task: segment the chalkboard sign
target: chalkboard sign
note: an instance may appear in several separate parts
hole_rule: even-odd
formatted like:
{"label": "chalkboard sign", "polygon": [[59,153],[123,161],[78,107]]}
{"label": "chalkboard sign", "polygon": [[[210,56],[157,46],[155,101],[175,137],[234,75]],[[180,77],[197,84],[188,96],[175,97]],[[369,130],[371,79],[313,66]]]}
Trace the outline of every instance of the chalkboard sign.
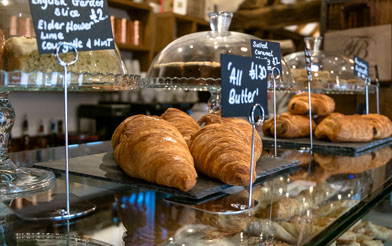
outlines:
{"label": "chalkboard sign", "polygon": [[248,117],[252,105],[258,103],[263,107],[266,116],[268,114],[267,95],[267,74],[268,76],[267,63],[265,60],[256,59],[248,57],[221,54],[221,95],[222,117]]}
{"label": "chalkboard sign", "polygon": [[[280,47],[280,43],[264,41],[260,40],[251,40],[252,57],[256,59],[261,59],[266,60],[269,73],[273,73],[272,72],[273,67],[277,67],[279,70],[281,74],[282,72],[281,57]],[[274,73],[277,74],[277,70],[274,70]]]}
{"label": "chalkboard sign", "polygon": [[[108,9],[106,0],[29,0],[31,12],[33,19],[39,53],[41,54],[50,53],[54,53],[56,46],[59,42],[67,42],[71,43],[76,47],[78,51],[99,50],[106,49],[114,49],[114,41],[111,28],[110,18],[108,14]],[[64,46],[62,52],[67,52],[68,46]]]}
{"label": "chalkboard sign", "polygon": [[362,59],[357,56],[355,56],[354,59],[354,74],[358,77],[364,79],[368,78],[369,76],[369,63],[366,61]]}

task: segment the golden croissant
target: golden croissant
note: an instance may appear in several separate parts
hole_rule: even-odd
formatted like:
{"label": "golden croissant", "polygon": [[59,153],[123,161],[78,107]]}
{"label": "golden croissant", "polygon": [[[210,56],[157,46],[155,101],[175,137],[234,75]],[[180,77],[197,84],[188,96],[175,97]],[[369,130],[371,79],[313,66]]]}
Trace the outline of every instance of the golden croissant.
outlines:
{"label": "golden croissant", "polygon": [[[190,150],[194,158],[196,169],[207,176],[218,179],[227,184],[234,185],[249,185],[250,177],[251,147],[252,135],[252,126],[244,120],[238,119],[234,119],[222,118],[216,115],[209,115],[203,119],[207,124],[191,137],[191,141]],[[262,144],[259,136],[256,132],[255,137],[255,143],[254,164],[259,159],[262,149]],[[255,179],[256,173],[254,168],[253,180]],[[211,121],[205,120],[210,118]],[[255,169],[256,164],[253,165]]]}
{"label": "golden croissant", "polygon": [[112,144],[114,151],[114,156],[115,160],[126,174],[132,177],[171,187],[175,187],[183,191],[188,191],[195,185],[197,176],[192,156],[183,137],[176,127],[170,123],[157,117],[141,115],[135,115],[124,120],[116,129],[112,137]]}
{"label": "golden croissant", "polygon": [[171,123],[180,131],[184,138],[188,146],[190,145],[190,141],[191,135],[192,135],[197,132],[200,128],[196,121],[194,119],[184,112],[178,109],[174,108],[168,108],[161,116],[161,118]]}

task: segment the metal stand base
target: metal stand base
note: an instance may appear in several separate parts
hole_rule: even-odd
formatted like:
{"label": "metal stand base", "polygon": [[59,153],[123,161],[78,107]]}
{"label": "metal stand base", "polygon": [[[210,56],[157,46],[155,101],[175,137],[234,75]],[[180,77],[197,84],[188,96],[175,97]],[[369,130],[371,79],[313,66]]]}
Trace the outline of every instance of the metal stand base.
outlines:
{"label": "metal stand base", "polygon": [[[22,198],[21,202],[16,200],[12,202],[11,207],[15,214],[25,220],[53,220],[57,221],[77,218],[88,214],[96,210],[96,206],[88,201],[80,198],[74,194],[70,193],[70,212],[68,215],[66,208],[66,200],[67,198],[65,193],[60,193],[52,195],[52,196],[50,201],[40,201],[32,202]],[[18,207],[17,204],[24,204],[20,207]]]}

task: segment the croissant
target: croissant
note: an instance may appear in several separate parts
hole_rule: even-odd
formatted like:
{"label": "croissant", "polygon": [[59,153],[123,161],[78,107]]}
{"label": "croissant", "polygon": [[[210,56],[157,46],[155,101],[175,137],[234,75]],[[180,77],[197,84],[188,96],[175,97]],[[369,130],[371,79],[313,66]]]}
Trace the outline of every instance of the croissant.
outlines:
{"label": "croissant", "polygon": [[373,129],[369,125],[369,120],[359,115],[345,115],[338,113],[332,113],[319,124],[316,128],[315,132],[315,136],[319,139],[323,138],[327,138],[333,142],[370,142],[373,138]]}
{"label": "croissant", "polygon": [[171,123],[180,131],[184,138],[188,146],[190,145],[190,141],[191,135],[197,132],[200,128],[196,121],[194,119],[184,112],[178,109],[174,108],[168,108],[161,116],[161,118]]}
{"label": "croissant", "polygon": [[124,172],[132,177],[171,187],[176,187],[183,191],[189,190],[195,185],[197,176],[192,156],[183,137],[176,127],[166,121],[156,117],[141,115],[135,115],[124,120],[116,129],[112,137],[112,144],[114,151],[114,158]]}
{"label": "croissant", "polygon": [[[330,97],[322,94],[311,93],[312,114],[315,114],[319,116],[327,115],[331,113],[335,110],[335,104],[334,100]],[[290,100],[288,104],[288,109],[290,113],[303,115],[309,113],[309,104],[308,93],[301,93],[293,96]]]}
{"label": "croissant", "polygon": [[[212,116],[218,119],[220,123],[209,123],[200,129],[197,133],[192,136],[191,141],[190,150],[194,158],[196,169],[207,176],[218,179],[227,184],[234,185],[240,185],[244,186],[249,184],[250,176],[251,148],[251,125],[243,120],[225,119],[219,119],[220,116]],[[254,162],[255,164],[261,154],[262,149],[261,138],[255,133],[255,145]],[[255,179],[256,173],[254,168],[253,180]]]}
{"label": "croissant", "polygon": [[[310,130],[309,118],[301,115],[294,115],[288,112],[286,112],[277,116],[276,123],[276,127],[277,137],[282,138],[292,138],[307,137],[310,133],[309,128]],[[274,136],[274,118],[270,118],[263,123],[262,130],[265,136]],[[312,119],[312,131],[314,130],[316,125]]]}
{"label": "croissant", "polygon": [[[239,118],[231,117],[227,117],[223,118],[219,115],[215,114],[207,114],[205,115],[199,119],[198,123],[207,125],[209,124],[218,123],[222,124],[223,123],[233,124],[237,127],[249,137],[248,139],[248,143],[251,147],[252,141],[252,131],[253,129],[251,124],[245,120]],[[257,134],[255,134],[255,152],[257,153],[257,157],[261,155],[262,147],[262,142],[260,136]]]}
{"label": "croissant", "polygon": [[373,129],[374,139],[381,139],[389,137],[392,135],[392,124],[391,120],[387,117],[383,115],[375,114],[370,114],[366,115],[361,115],[361,117],[362,117],[369,120],[370,121],[369,123],[370,125]]}

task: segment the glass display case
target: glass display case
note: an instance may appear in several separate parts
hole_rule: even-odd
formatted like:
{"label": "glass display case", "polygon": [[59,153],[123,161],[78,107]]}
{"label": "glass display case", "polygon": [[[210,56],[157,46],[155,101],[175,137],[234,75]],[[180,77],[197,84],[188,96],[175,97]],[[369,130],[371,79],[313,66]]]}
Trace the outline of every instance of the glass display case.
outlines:
{"label": "glass display case", "polygon": [[[367,219],[361,219],[367,212],[392,191],[392,149],[390,145],[378,149],[374,149],[358,156],[327,155],[315,152],[312,159],[309,152],[290,150],[280,150],[279,155],[289,159],[301,160],[301,165],[290,172],[282,174],[254,187],[253,198],[258,201],[257,206],[249,213],[230,215],[215,213],[223,208],[237,208],[241,204],[247,203],[248,191],[241,189],[234,189],[219,198],[214,197],[200,202],[176,202],[170,194],[158,192],[142,186],[132,186],[79,176],[71,175],[71,191],[84,199],[94,202],[97,206],[97,212],[72,222],[69,226],[69,235],[99,240],[114,245],[272,245],[338,245],[344,242],[359,243],[375,241],[387,244],[392,240],[392,230]],[[7,201],[9,208],[3,210],[3,218],[2,228],[4,233],[0,236],[9,246],[21,239],[17,236],[32,233],[67,234],[67,225],[48,221],[37,222],[24,220],[16,215],[22,211],[31,209],[36,202],[47,200],[64,185],[63,174],[59,173],[55,185],[51,190],[31,196]],[[75,156],[102,152],[110,150],[110,141],[80,145],[70,150],[70,155]],[[62,154],[56,148],[42,150],[44,158],[64,158]],[[15,153],[11,156],[23,162],[19,156],[27,153]],[[273,151],[265,150],[264,156]],[[35,156],[36,151],[28,152]],[[57,154],[46,155],[45,152]],[[345,165],[338,165],[343,161]]]}

